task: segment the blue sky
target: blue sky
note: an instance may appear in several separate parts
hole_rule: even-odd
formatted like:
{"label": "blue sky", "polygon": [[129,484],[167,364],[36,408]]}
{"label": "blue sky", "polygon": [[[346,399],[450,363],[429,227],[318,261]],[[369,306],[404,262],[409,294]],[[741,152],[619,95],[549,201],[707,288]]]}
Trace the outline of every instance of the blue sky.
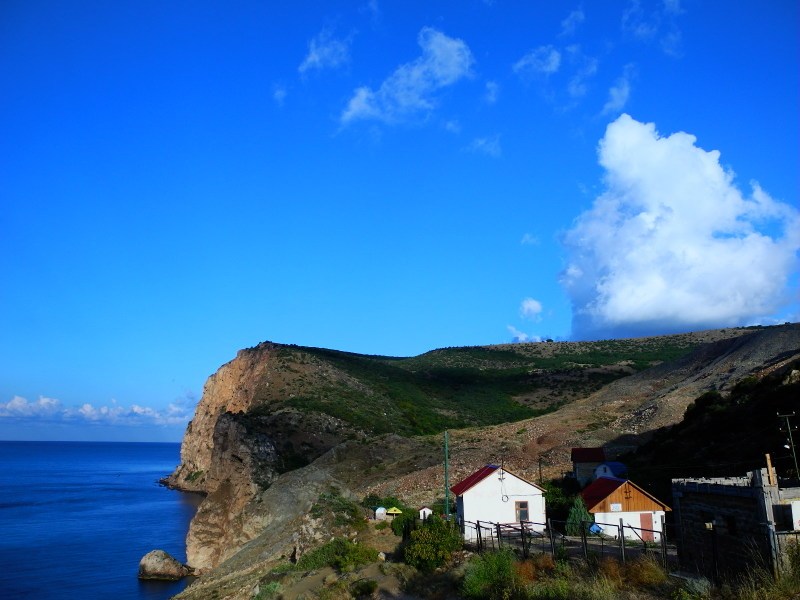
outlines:
{"label": "blue sky", "polygon": [[798,320],[798,167],[800,160],[798,9],[797,2],[635,1],[540,3],[503,1],[423,2],[116,2],[11,0],[0,7],[0,107],[0,439],[179,439],[207,377],[242,348],[267,340],[385,355],[415,355],[438,347],[552,339],[591,339]]}

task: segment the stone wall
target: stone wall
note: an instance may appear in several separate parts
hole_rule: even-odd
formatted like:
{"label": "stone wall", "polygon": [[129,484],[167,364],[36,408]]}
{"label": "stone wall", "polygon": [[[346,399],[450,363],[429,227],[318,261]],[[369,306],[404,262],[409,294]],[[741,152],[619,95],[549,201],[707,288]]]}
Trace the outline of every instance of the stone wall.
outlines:
{"label": "stone wall", "polygon": [[675,517],[678,528],[678,552],[682,568],[698,572],[712,578],[740,573],[756,564],[771,569],[775,561],[775,531],[772,507],[778,500],[778,487],[769,485],[766,476],[766,470],[750,472],[747,477],[672,480]]}

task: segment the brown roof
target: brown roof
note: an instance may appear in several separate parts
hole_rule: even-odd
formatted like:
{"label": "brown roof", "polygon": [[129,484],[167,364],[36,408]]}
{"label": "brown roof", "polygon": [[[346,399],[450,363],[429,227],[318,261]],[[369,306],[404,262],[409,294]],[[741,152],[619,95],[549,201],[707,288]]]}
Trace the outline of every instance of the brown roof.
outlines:
{"label": "brown roof", "polygon": [[601,463],[606,461],[604,450],[602,447],[594,447],[592,448],[572,448],[571,453],[571,461],[574,463],[578,463],[597,462]]}

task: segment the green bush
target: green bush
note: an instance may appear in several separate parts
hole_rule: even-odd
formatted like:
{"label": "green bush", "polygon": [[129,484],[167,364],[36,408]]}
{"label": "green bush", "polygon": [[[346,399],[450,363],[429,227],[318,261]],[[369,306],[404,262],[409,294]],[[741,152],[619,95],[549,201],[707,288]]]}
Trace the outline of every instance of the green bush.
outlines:
{"label": "green bush", "polygon": [[413,522],[415,519],[415,515],[409,510],[402,514],[397,516],[392,519],[391,524],[391,528],[395,535],[399,536],[403,536],[403,531],[405,527],[407,522]]}
{"label": "green bush", "polygon": [[328,566],[332,567],[340,571],[349,571],[361,566],[377,561],[378,551],[371,547],[355,543],[345,538],[337,538],[301,556],[296,566],[300,570],[314,570]]}
{"label": "green bush", "polygon": [[515,567],[516,561],[515,556],[510,549],[503,549],[496,552],[489,552],[479,555],[467,565],[462,588],[463,594],[468,598],[495,600],[506,600],[525,597],[525,589]]}
{"label": "green bush", "polygon": [[463,541],[458,528],[453,524],[431,515],[418,530],[411,532],[410,541],[405,547],[404,554],[406,563],[423,571],[431,571],[445,564],[450,558],[453,552],[461,548]]}
{"label": "green bush", "polygon": [[279,597],[281,591],[281,587],[280,583],[276,582],[273,582],[260,586],[258,594],[255,596],[254,600],[272,600]]}
{"label": "green bush", "polygon": [[360,579],[352,584],[350,590],[352,595],[357,598],[369,597],[378,589],[378,582],[372,579]]}

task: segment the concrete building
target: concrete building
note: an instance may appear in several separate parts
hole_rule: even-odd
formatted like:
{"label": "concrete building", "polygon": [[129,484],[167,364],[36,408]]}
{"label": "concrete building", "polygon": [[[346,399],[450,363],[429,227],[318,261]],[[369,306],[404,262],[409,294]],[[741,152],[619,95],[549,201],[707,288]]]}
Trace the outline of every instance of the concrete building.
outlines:
{"label": "concrete building", "polygon": [[758,563],[776,571],[784,566],[787,543],[797,540],[800,527],[800,487],[780,487],[776,476],[761,468],[741,477],[682,479],[672,479],[674,512],[677,528],[678,553],[682,568],[701,573],[711,578],[740,573]]}

